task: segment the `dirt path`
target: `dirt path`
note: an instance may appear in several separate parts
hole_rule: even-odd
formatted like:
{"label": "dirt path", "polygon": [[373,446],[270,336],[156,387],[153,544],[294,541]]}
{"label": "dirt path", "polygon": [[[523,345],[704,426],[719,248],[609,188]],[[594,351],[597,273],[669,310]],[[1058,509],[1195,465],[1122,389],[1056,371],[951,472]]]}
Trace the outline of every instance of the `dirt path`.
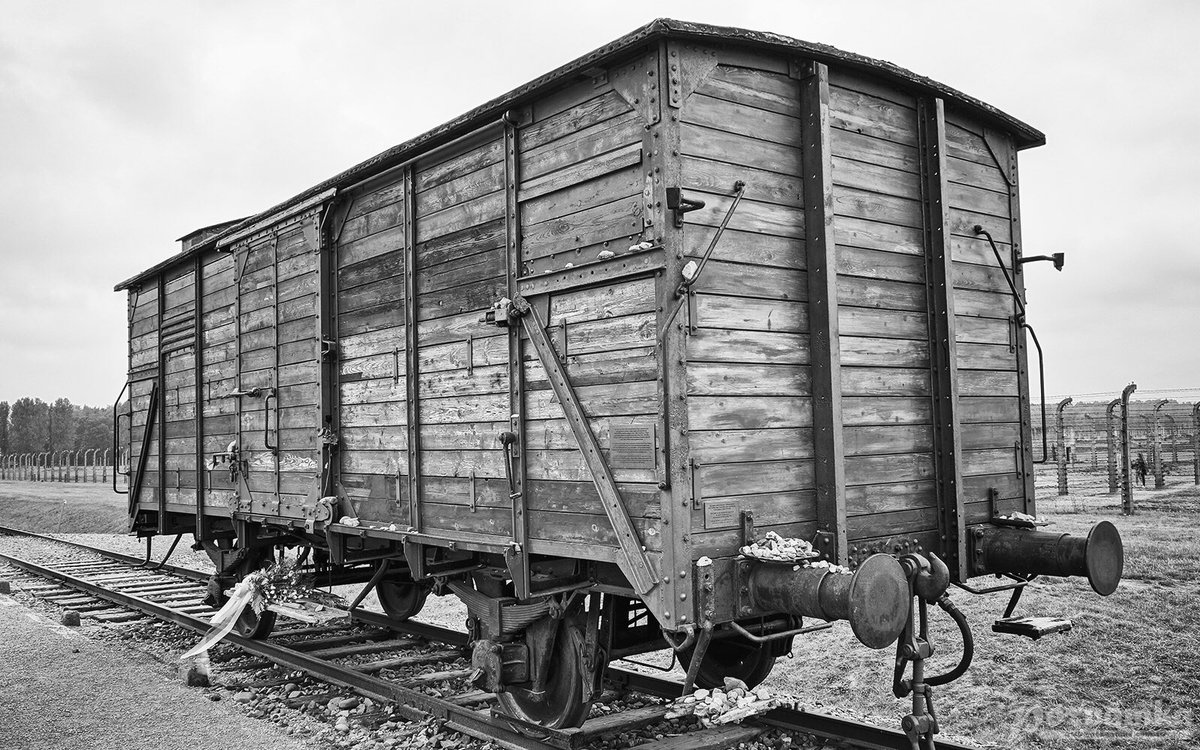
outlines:
{"label": "dirt path", "polygon": [[212,702],[201,689],[188,689],[166,664],[108,642],[94,641],[78,631],[58,625],[6,596],[0,596],[0,750],[194,750],[198,748],[236,748],[240,750],[312,750],[319,747],[296,738],[270,723],[249,718],[227,702]]}

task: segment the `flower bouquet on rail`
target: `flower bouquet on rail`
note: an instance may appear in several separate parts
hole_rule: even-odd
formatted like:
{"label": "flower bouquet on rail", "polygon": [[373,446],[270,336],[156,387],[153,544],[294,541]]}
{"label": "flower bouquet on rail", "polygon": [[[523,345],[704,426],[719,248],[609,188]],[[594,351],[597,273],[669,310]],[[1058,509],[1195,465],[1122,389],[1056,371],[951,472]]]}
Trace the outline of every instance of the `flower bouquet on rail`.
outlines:
{"label": "flower bouquet on rail", "polygon": [[227,601],[210,620],[211,628],[198,644],[180,657],[181,661],[202,654],[232,631],[245,608],[250,607],[258,616],[269,610],[306,622],[318,622],[342,617],[340,612],[332,617],[320,615],[331,605],[344,604],[344,599],[335,594],[314,588],[312,576],[299,573],[295,560],[284,558],[248,575],[232,589],[226,592]]}

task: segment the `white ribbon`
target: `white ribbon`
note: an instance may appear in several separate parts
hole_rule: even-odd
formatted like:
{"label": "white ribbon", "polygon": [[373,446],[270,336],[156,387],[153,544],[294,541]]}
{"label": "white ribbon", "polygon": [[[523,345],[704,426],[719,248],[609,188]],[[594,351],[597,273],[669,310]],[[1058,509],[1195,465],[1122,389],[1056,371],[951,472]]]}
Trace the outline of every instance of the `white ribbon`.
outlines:
{"label": "white ribbon", "polygon": [[214,644],[223,638],[233,629],[244,607],[249,606],[253,595],[253,588],[248,581],[242,581],[237,584],[225,605],[213,616],[210,622],[212,628],[196,646],[181,656],[179,660],[185,660],[205,652]]}

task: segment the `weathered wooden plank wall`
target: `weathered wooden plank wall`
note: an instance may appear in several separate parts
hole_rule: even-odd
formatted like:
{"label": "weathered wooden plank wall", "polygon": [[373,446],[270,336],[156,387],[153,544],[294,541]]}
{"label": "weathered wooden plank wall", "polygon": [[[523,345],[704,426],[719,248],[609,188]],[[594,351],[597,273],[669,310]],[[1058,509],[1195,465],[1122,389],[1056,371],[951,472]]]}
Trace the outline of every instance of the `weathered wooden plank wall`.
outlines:
{"label": "weathered wooden plank wall", "polygon": [[830,74],[834,224],[837,252],[840,337],[849,537],[853,541],[935,530],[938,523],[933,461],[929,335],[916,102],[914,97],[876,80],[834,69]]}
{"label": "weathered wooden plank wall", "polygon": [[318,428],[321,423],[318,387],[318,266],[314,212],[309,212],[236,244],[233,250],[238,293],[237,333],[238,390],[275,388],[275,397],[245,395],[239,398],[239,446],[247,467],[245,487],[249,494],[241,499],[243,508],[257,514],[303,519],[319,470]]}
{"label": "weathered wooden plank wall", "polygon": [[[237,290],[234,279],[234,259],[231,253],[207,252],[201,259],[202,294],[201,301],[201,380],[199,391],[203,456],[209,457],[226,451],[229,445],[238,438],[238,398],[232,394],[238,390],[237,367],[236,323],[235,319]],[[215,515],[229,515],[236,499],[236,489],[230,478],[227,463],[214,468],[204,467],[205,513]]]}
{"label": "weathered wooden plank wall", "polygon": [[[607,77],[576,82],[535,103],[516,140],[518,173],[518,214],[523,275],[537,275],[597,260],[603,252],[620,254],[640,239],[644,226],[643,135],[647,126],[642,113],[629,98],[622,81],[637,80],[657,65],[653,57],[611,71]],[[614,427],[639,426],[653,431],[658,412],[657,361],[654,346],[656,311],[653,277],[613,282],[583,290],[563,288],[532,298],[605,454],[611,456]],[[616,538],[582,456],[531,344],[523,345],[526,505],[531,550],[545,543],[584,545],[617,546]],[[610,461],[622,497],[644,545],[652,552],[663,548],[657,526],[658,494],[655,467],[629,468]]]}
{"label": "weathered wooden plank wall", "polygon": [[400,174],[352,198],[338,237],[336,271],[338,364],[337,415],[341,440],[339,482],[361,518],[372,520],[391,520],[395,516],[408,517],[399,505],[408,495],[406,393],[405,274],[405,221],[406,199],[404,175]]}
{"label": "weathered wooden plank wall", "polygon": [[[1022,409],[1019,375],[1018,332],[1012,319],[1017,310],[1007,283],[987,240],[974,233],[974,225],[982,225],[995,238],[1005,267],[1013,274],[1014,211],[1009,191],[1014,189],[1006,175],[1014,147],[1007,136],[994,132],[985,140],[985,127],[960,114],[947,113],[947,160],[952,241],[963,455],[964,495],[968,523],[984,522],[990,517],[989,488],[996,488],[1001,511],[1024,510],[1027,490],[1022,468],[1022,454],[1025,448],[1021,432]],[[1012,179],[1016,177],[1014,157]]]}
{"label": "weathered wooden plank wall", "polygon": [[692,555],[724,556],[735,550],[740,538],[740,511],[751,511],[759,533],[772,529],[786,536],[813,537],[815,508],[806,262],[802,175],[800,82],[789,75],[787,60],[774,56],[717,53],[717,64],[688,99],[681,112],[682,178],[686,196],[705,201],[705,208],[688,214],[684,234],[689,257],[701,257],[728,209],[736,180],[746,182],[744,197],[696,285],[687,356],[689,442],[694,463],[693,495],[699,500],[691,524]]}
{"label": "weathered wooden plank wall", "polygon": [[131,469],[136,469],[141,463],[145,463],[145,474],[135,501],[140,509],[158,510],[158,499],[161,420],[156,418],[151,429],[150,441],[146,455],[142,454],[143,441],[149,420],[150,395],[159,372],[159,285],[157,279],[144,281],[139,288],[129,292],[129,363],[131,380],[129,398],[128,444]]}
{"label": "weathered wooden plank wall", "polygon": [[490,534],[507,541],[513,534],[500,433],[508,428],[508,331],[479,321],[487,309],[507,293],[503,138],[494,128],[484,141],[419,163],[413,169],[415,264],[417,373],[412,373],[417,401],[421,503],[419,515],[421,531]]}

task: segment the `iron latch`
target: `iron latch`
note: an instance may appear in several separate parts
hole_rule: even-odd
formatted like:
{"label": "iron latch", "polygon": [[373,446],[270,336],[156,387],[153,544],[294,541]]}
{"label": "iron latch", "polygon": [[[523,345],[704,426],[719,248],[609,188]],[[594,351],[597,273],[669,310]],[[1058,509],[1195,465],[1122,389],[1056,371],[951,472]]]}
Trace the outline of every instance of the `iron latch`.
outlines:
{"label": "iron latch", "polygon": [[528,303],[523,300],[514,301],[505,297],[498,301],[480,318],[478,322],[499,327],[509,327],[518,325],[518,321],[529,309]]}
{"label": "iron latch", "polygon": [[675,228],[680,228],[684,227],[684,215],[689,212],[704,208],[706,204],[703,200],[689,199],[683,196],[681,187],[668,187],[666,190],[667,208],[673,212]]}

